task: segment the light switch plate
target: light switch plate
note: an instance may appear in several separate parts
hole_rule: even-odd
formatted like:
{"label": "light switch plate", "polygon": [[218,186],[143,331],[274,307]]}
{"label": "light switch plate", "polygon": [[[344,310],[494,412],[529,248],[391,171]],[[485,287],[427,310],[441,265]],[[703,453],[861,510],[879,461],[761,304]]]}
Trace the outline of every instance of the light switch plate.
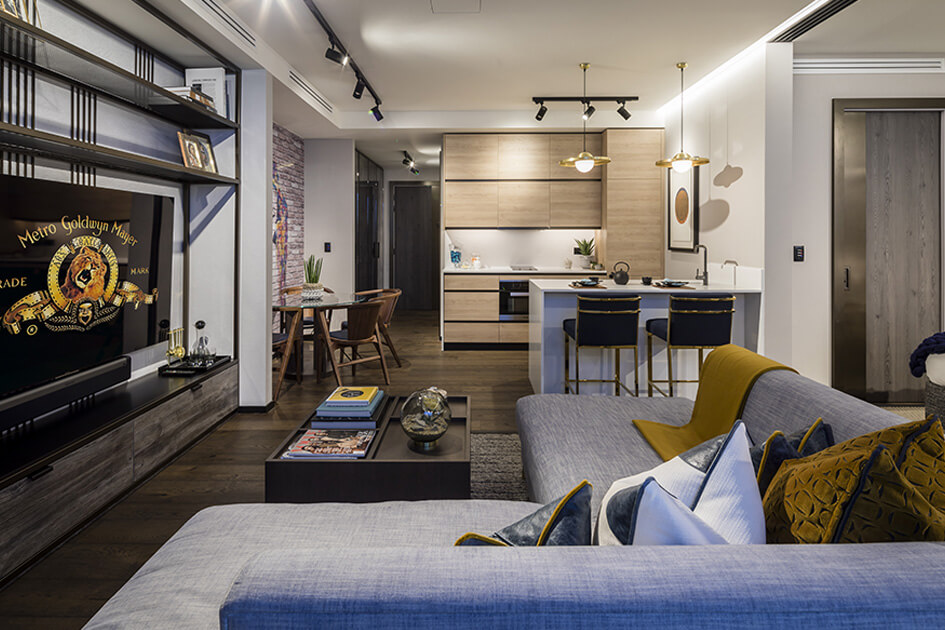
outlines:
{"label": "light switch plate", "polygon": [[803,262],[805,258],[805,247],[802,245],[795,245],[793,248],[793,258],[794,262]]}
{"label": "light switch plate", "polygon": [[331,252],[331,243],[329,242],[324,242],[324,252],[329,253]]}

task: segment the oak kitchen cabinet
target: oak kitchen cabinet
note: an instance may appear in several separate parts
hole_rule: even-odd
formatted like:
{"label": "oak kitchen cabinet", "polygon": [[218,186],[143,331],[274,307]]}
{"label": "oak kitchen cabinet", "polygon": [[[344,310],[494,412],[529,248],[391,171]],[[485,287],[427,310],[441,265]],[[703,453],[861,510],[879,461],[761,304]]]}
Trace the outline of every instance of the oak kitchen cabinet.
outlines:
{"label": "oak kitchen cabinet", "polygon": [[498,227],[518,227],[547,228],[550,224],[550,189],[548,181],[499,181],[498,186]]}
{"label": "oak kitchen cabinet", "polygon": [[600,181],[591,180],[587,181],[550,181],[550,217],[549,226],[553,228],[600,228],[602,224],[602,186]]}
{"label": "oak kitchen cabinet", "polygon": [[481,182],[469,181],[454,181],[445,183],[443,191],[444,225],[448,228],[452,227],[461,228],[493,228],[498,227],[498,183],[494,181]]}
{"label": "oak kitchen cabinet", "polygon": [[446,134],[443,139],[444,169],[443,175],[445,179],[472,180],[493,180],[498,178],[498,134]]}

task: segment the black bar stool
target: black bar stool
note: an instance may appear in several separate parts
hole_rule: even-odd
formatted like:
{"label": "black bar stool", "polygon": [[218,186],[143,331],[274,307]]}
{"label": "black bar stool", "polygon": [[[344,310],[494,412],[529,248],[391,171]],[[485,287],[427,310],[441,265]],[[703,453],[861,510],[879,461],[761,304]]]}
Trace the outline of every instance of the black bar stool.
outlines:
{"label": "black bar stool", "polygon": [[[563,323],[565,338],[565,393],[571,393],[571,383],[575,383],[575,393],[580,394],[580,382],[614,383],[615,395],[619,396],[621,387],[634,396],[639,396],[638,369],[638,335],[640,304],[640,296],[632,296],[617,298],[578,297],[577,319],[566,319]],[[613,379],[579,379],[579,351],[580,347],[610,348],[615,350],[615,370]],[[634,353],[634,368],[635,390],[631,391],[620,379],[620,349],[631,349]],[[570,378],[569,359],[571,338],[575,341],[575,379]]]}
{"label": "black bar stool", "polygon": [[[673,350],[684,349],[698,349],[699,374],[700,379],[705,350],[730,343],[735,299],[732,294],[703,294],[696,297],[670,295],[669,317],[652,319],[646,321],[648,394],[652,397],[654,389],[664,396],[674,396],[674,383],[698,383],[699,379],[682,380],[673,378]],[[667,350],[668,379],[653,379],[653,348],[652,343],[654,337],[666,342]],[[656,383],[668,383],[668,394],[659,387]]]}

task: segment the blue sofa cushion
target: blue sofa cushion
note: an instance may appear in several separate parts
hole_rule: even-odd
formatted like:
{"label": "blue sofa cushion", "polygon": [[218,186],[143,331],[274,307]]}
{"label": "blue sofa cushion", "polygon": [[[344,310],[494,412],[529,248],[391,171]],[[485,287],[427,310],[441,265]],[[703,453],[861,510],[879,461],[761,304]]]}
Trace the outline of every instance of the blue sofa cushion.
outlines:
{"label": "blue sofa cushion", "polygon": [[490,537],[468,532],[456,541],[456,546],[556,546],[591,545],[590,499],[593,487],[585,480],[558,501],[552,502],[514,523],[499,530]]}
{"label": "blue sofa cushion", "polygon": [[832,428],[820,418],[807,429],[802,429],[787,436],[782,431],[776,431],[763,443],[757,444],[751,448],[750,453],[761,495],[764,495],[772,479],[779,469],[782,463],[789,460],[808,456],[825,449],[835,444]]}

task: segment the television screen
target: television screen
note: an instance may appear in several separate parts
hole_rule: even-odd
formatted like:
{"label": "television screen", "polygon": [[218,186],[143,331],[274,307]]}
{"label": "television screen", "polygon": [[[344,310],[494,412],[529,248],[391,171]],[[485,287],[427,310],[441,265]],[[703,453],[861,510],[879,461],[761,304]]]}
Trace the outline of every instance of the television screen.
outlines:
{"label": "television screen", "polygon": [[171,198],[10,176],[0,176],[0,358],[0,398],[102,363],[163,340],[161,323],[169,319],[173,222],[173,202]]}

